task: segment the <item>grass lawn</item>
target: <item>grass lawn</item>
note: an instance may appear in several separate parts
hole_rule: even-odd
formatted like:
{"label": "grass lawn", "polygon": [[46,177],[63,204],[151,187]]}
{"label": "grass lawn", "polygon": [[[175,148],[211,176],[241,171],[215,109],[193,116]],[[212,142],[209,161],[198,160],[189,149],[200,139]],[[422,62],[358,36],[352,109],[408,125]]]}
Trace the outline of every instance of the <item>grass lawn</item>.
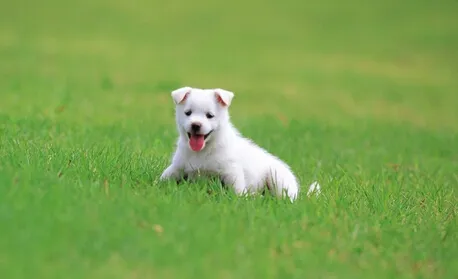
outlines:
{"label": "grass lawn", "polygon": [[[451,0],[361,1],[356,0],[274,1],[150,1],[142,0],[20,1],[3,2],[0,9],[0,278],[426,278],[458,278],[458,2]],[[171,90],[187,85],[204,88],[221,87],[236,93],[231,108],[232,120],[242,133],[291,164],[304,189],[317,179],[324,190],[320,198],[301,198],[293,204],[269,196],[241,199],[222,189],[217,181],[203,180],[188,184],[158,183],[159,175],[168,164],[176,138]]]}

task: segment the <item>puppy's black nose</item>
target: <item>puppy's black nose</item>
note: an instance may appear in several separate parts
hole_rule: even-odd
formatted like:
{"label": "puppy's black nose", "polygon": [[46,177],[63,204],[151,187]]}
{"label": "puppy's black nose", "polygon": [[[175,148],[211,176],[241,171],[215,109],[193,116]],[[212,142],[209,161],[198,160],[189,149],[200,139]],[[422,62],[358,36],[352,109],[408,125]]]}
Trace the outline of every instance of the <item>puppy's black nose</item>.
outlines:
{"label": "puppy's black nose", "polygon": [[193,132],[197,132],[199,131],[201,127],[201,123],[192,123],[191,126],[191,128]]}

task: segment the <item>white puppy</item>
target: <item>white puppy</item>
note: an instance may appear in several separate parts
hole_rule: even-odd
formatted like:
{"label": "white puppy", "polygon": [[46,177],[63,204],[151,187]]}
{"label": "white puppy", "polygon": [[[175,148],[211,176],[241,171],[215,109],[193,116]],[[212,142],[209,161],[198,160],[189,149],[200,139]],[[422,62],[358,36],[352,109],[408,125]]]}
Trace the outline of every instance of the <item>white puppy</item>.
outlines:
{"label": "white puppy", "polygon": [[[171,94],[176,106],[176,121],[179,137],[176,150],[171,164],[161,175],[162,180],[171,178],[180,179],[182,174],[191,177],[198,173],[213,174],[219,176],[224,184],[231,185],[238,195],[258,192],[266,187],[278,197],[288,196],[292,202],[297,198],[299,190],[298,181],[288,165],[241,135],[231,124],[228,109],[234,95],[233,93],[222,89],[200,89],[187,87],[175,90]],[[319,190],[319,186],[314,185],[314,190]]]}

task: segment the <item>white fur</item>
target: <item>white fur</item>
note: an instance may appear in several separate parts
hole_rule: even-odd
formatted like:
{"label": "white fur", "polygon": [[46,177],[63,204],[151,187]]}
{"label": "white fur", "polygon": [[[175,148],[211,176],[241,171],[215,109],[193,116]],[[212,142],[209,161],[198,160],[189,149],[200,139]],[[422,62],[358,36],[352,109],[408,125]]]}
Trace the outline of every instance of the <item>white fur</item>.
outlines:
{"label": "white fur", "polygon": [[[172,97],[176,105],[176,121],[179,134],[176,151],[173,157],[171,165],[162,173],[161,180],[170,179],[179,179],[181,175],[185,174],[192,178],[197,173],[215,174],[220,177],[225,184],[232,186],[236,193],[240,195],[258,192],[266,187],[278,197],[284,197],[285,193],[293,201],[298,197],[299,187],[297,179],[287,164],[246,138],[242,137],[238,131],[231,125],[228,109],[234,95],[233,93],[222,89],[202,89],[183,87],[172,92]],[[191,124],[197,122],[201,123],[201,134],[211,133],[206,139],[202,150],[196,152],[190,148],[188,134],[191,130]],[[309,194],[314,191],[319,192],[319,185],[315,182],[309,187]],[[208,113],[215,116],[210,119],[206,117]],[[191,111],[189,117],[184,113]]]}

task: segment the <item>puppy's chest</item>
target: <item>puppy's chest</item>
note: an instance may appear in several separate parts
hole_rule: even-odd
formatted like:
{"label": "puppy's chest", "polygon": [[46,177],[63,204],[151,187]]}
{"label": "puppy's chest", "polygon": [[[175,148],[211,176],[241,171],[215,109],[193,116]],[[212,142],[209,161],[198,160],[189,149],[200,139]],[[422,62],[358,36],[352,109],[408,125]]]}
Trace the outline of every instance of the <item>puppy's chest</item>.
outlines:
{"label": "puppy's chest", "polygon": [[184,171],[188,173],[193,172],[198,172],[202,174],[217,174],[221,172],[225,165],[223,161],[218,159],[213,156],[189,156],[184,163]]}

